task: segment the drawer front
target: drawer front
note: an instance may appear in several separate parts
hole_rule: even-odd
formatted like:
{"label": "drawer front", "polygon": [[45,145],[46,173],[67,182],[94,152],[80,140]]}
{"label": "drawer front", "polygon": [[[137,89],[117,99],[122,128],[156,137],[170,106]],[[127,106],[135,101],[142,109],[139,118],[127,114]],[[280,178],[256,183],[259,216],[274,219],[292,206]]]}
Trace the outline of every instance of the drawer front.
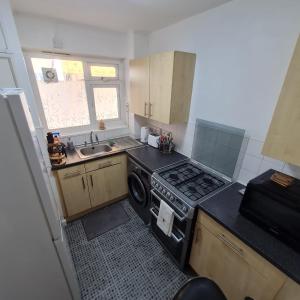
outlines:
{"label": "drawer front", "polygon": [[198,216],[197,223],[202,225],[220,240],[228,247],[233,251],[240,256],[259,273],[265,277],[272,278],[273,281],[279,285],[283,283],[286,277],[283,273],[253,250],[236,237],[206,214],[201,212]]}
{"label": "drawer front", "polygon": [[61,170],[56,171],[58,172],[58,177],[61,179],[71,178],[85,173],[85,169],[83,163],[82,165],[78,165],[73,167],[69,167]]}
{"label": "drawer front", "polygon": [[100,169],[106,168],[117,164],[122,164],[126,158],[126,156],[125,154],[121,154],[121,155],[112,156],[107,158],[103,158],[95,161],[90,162],[85,164],[85,171],[88,172],[94,171]]}

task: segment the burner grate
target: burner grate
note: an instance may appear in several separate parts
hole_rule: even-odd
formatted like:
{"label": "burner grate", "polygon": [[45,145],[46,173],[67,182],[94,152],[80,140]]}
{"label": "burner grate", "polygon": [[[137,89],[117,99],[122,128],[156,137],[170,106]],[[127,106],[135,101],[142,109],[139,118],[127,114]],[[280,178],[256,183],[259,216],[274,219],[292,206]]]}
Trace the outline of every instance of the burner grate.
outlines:
{"label": "burner grate", "polygon": [[165,171],[159,174],[163,178],[169,183],[178,189],[182,193],[192,201],[196,201],[224,185],[224,182],[218,178],[212,175],[207,173],[191,164],[187,163]]}
{"label": "burner grate", "polygon": [[204,172],[200,169],[190,164],[186,163],[170,170],[167,170],[161,173],[160,174],[161,177],[174,186],[176,186],[194,177],[199,176],[203,174],[204,176]]}

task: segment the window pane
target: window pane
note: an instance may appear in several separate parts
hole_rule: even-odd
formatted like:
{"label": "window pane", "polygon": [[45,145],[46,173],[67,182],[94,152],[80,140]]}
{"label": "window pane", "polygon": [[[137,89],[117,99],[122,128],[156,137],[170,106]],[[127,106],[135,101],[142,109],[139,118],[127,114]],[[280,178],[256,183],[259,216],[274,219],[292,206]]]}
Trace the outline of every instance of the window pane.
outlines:
{"label": "window pane", "polygon": [[83,71],[83,65],[81,61],[74,61],[57,59],[35,58],[31,59],[38,87],[47,124],[49,129],[65,128],[70,127],[88,125],[90,122],[87,99]]}
{"label": "window pane", "polygon": [[98,87],[93,89],[95,103],[96,113],[97,120],[104,119],[114,119],[119,118],[118,103],[118,88],[116,87]]}
{"label": "window pane", "polygon": [[112,66],[104,66],[94,65],[90,67],[91,75],[93,77],[117,77],[117,74],[116,67]]}

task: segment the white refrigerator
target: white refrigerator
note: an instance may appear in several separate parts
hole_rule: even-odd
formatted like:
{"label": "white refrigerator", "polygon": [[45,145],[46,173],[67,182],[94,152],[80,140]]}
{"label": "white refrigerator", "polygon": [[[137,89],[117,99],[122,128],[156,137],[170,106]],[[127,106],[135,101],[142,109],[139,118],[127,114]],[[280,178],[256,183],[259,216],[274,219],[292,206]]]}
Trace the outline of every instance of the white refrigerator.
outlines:
{"label": "white refrigerator", "polygon": [[59,208],[57,196],[51,183],[50,164],[47,154],[47,148],[43,128],[35,128],[32,121],[29,108],[24,93],[19,89],[0,89],[0,242],[0,299],[11,300],[21,299],[26,300],[63,300],[80,299],[80,294],[74,267],[61,224],[62,220]]}

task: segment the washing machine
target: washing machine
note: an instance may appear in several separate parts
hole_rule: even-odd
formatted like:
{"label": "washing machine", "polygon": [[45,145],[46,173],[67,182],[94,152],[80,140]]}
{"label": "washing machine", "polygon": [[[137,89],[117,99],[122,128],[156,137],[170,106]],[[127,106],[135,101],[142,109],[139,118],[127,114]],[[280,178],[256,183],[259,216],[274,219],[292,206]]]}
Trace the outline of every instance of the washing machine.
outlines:
{"label": "washing machine", "polygon": [[128,157],[128,183],[129,201],[132,206],[136,212],[144,222],[145,224],[149,224],[151,219],[150,212],[150,201],[151,179],[151,173],[145,169],[137,162],[133,158]]}

